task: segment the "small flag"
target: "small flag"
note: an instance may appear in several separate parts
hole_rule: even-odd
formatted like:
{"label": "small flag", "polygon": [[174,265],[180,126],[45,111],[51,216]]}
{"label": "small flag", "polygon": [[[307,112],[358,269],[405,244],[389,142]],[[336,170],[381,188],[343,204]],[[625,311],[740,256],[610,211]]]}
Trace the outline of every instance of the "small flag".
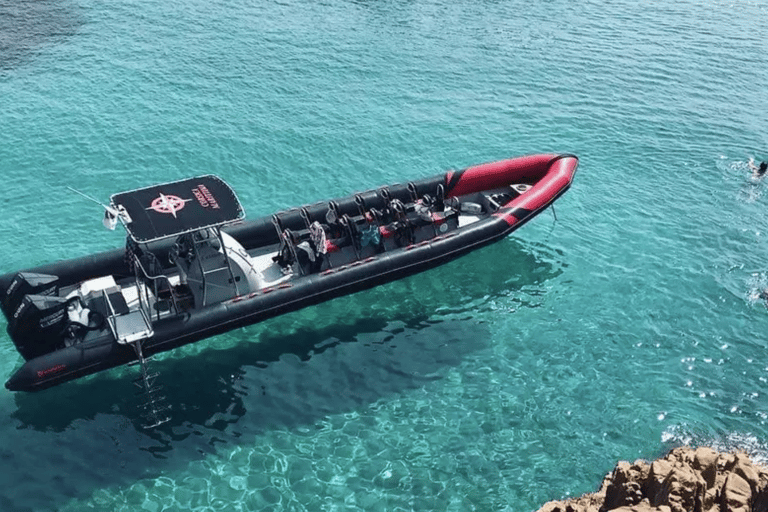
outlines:
{"label": "small flag", "polygon": [[112,208],[105,206],[104,217],[102,221],[104,226],[108,229],[115,230],[117,224],[119,212]]}

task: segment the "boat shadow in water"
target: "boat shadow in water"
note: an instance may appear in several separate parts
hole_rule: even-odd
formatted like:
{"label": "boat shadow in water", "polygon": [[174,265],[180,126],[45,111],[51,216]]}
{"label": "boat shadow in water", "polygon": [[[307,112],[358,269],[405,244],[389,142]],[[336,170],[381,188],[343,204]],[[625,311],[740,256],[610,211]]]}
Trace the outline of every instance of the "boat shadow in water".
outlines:
{"label": "boat shadow in water", "polygon": [[[56,454],[56,490],[37,480],[15,509],[43,509],[48,503],[68,499],[87,499],[99,488],[123,488],[139,480],[187,470],[190,463],[240,446],[252,447],[290,431],[308,432],[338,418],[361,411],[380,400],[407,396],[407,390],[435,386],[452,371],[492,345],[490,318],[501,312],[483,304],[511,300],[543,290],[561,271],[560,256],[510,239],[477,252],[477,258],[465,258],[416,276],[290,314],[174,351],[153,363],[167,400],[172,406],[171,421],[153,430],[142,429],[135,389],[129,378],[137,375],[137,368],[118,369],[33,394],[16,393],[12,443],[19,448],[9,462],[18,470],[5,476],[5,486],[27,486],[27,475],[36,474],[38,458],[24,456],[25,450]],[[488,268],[498,268],[500,261],[507,267],[493,279],[486,278]],[[92,460],[95,452],[103,462]]]}
{"label": "boat shadow in water", "polygon": [[[169,450],[171,440],[179,438],[178,430],[193,430],[196,425],[225,431],[232,425],[255,432],[278,426],[292,427],[312,423],[330,414],[342,413],[441,378],[449,368],[459,365],[468,354],[487,348],[489,335],[483,325],[499,301],[511,306],[507,310],[537,306],[537,296],[545,293],[544,284],[563,272],[560,255],[546,248],[531,249],[520,241],[509,239],[476,252],[476,257],[459,259],[434,270],[295,312],[161,355],[152,365],[167,402],[171,405],[171,421],[155,430],[143,431],[138,390],[130,380],[138,376],[138,367],[125,367],[36,393],[16,393],[16,411],[11,415],[20,422],[19,428],[62,432],[78,420],[91,420],[101,414],[126,416],[136,429],[157,438]],[[501,269],[496,273],[486,271],[490,268]]]}

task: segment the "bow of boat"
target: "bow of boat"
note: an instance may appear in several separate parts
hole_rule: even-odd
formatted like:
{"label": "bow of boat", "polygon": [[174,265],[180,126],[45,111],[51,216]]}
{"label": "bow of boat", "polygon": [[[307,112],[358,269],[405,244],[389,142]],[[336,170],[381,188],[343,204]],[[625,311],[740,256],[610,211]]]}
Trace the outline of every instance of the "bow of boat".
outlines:
{"label": "bow of boat", "polygon": [[548,206],[569,188],[573,180],[578,164],[578,158],[570,154],[537,154],[508,159],[475,166],[456,172],[451,172],[446,175],[447,189],[449,194],[458,196],[480,191],[494,189],[516,184],[524,184],[527,188],[524,192],[505,203],[494,213],[495,217],[502,219],[511,227],[529,218]]}

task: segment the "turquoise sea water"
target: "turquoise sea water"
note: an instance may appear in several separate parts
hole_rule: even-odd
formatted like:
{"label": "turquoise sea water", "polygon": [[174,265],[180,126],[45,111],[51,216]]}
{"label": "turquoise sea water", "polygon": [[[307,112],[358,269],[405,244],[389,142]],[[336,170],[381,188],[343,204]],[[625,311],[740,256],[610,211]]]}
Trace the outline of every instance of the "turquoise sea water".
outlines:
{"label": "turquoise sea water", "polygon": [[[120,246],[122,235],[101,229],[99,208],[67,190],[68,185],[105,200],[114,192],[203,173],[218,173],[237,190],[249,217],[468,165],[529,153],[572,152],[582,160],[574,185],[556,206],[499,243],[433,271],[166,353],[155,364],[173,410],[173,421],[154,431],[142,430],[132,383],[137,368],[118,369],[35,394],[0,393],[0,511],[510,510],[531,511],[549,500],[593,491],[618,460],[651,459],[680,444],[746,449],[759,461],[768,461],[768,310],[754,295],[768,284],[768,183],[749,180],[748,158],[768,159],[768,81],[767,4],[755,1],[566,2],[396,0],[113,2],[78,0],[0,0],[0,220],[0,273]],[[22,362],[4,331],[0,339],[0,376],[4,381]]]}

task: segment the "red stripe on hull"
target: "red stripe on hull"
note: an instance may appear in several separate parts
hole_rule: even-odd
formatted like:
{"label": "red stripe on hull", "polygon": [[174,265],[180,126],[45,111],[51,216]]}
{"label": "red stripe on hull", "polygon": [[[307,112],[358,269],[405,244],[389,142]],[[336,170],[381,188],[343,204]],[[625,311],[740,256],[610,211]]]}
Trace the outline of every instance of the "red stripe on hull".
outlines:
{"label": "red stripe on hull", "polygon": [[[554,154],[539,154],[526,156],[489,163],[479,165],[467,168],[462,172],[458,182],[446,193],[456,196],[502,187],[514,183],[536,183],[547,173],[548,165],[558,156]],[[449,173],[446,182],[450,183],[454,173]]]}
{"label": "red stripe on hull", "polygon": [[446,173],[446,182],[450,188],[448,195],[457,196],[504,187],[514,184],[524,184],[533,185],[530,189],[501,207],[494,216],[502,219],[510,226],[521,220],[512,213],[519,209],[523,209],[532,212],[539,210],[549,204],[571,185],[578,163],[577,157],[570,155],[538,154],[494,162],[471,167],[463,171]]}
{"label": "red stripe on hull", "polygon": [[510,226],[511,226],[518,222],[520,220],[518,218],[511,214],[507,213],[507,214],[498,215]]}
{"label": "red stripe on hull", "polygon": [[572,181],[578,161],[575,157],[563,157],[552,162],[547,167],[545,176],[530,190],[521,196],[513,200],[505,206],[516,208],[523,208],[527,210],[534,211],[539,209],[547,205],[563,191],[569,187]]}

